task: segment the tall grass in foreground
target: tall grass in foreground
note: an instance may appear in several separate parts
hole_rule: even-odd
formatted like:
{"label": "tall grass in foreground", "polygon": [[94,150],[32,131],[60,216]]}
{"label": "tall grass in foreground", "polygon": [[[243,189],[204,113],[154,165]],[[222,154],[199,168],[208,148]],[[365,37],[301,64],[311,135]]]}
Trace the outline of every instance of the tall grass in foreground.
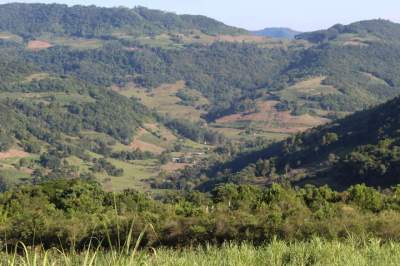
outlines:
{"label": "tall grass in foreground", "polygon": [[334,241],[327,241],[316,238],[308,242],[299,242],[289,243],[281,241],[274,241],[262,247],[255,247],[249,244],[238,245],[234,244],[227,244],[220,247],[211,246],[200,248],[176,250],[168,249],[162,249],[136,252],[136,248],[127,252],[112,250],[108,251],[94,250],[88,250],[81,253],[66,253],[58,250],[40,251],[32,251],[25,247],[21,255],[14,254],[0,253],[0,259],[1,265],[27,265],[31,266],[48,265],[125,265],[202,265],[206,266],[213,265],[322,265],[369,265],[373,266],[380,265],[400,265],[400,243],[388,243],[382,244],[377,240],[373,240],[363,243],[353,240],[348,240],[344,242]]}

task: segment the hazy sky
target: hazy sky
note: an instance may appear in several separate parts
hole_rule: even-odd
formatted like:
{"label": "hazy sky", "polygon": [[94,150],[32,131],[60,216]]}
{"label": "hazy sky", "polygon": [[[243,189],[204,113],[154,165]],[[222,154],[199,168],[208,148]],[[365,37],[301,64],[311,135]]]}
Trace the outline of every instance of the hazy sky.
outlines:
{"label": "hazy sky", "polygon": [[[379,18],[389,19],[396,22],[400,22],[400,0],[284,0],[113,0],[109,1],[95,0],[24,0],[17,2],[25,2],[30,3],[37,2],[50,3],[54,2],[72,5],[78,4],[87,5],[93,4],[100,6],[124,6],[133,7],[138,5],[168,11],[172,11],[179,14],[202,14],[219,20],[231,25],[253,30],[267,27],[280,26],[290,27],[294,29],[305,31],[326,28],[334,24],[339,23],[346,24],[352,22],[366,19]],[[15,2],[15,1],[6,1],[0,0],[0,3]]]}

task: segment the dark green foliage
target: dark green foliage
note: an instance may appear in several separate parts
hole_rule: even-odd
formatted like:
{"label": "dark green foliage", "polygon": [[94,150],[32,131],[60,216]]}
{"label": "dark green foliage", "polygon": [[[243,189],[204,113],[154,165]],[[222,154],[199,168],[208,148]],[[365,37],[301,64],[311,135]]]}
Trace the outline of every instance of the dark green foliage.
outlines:
{"label": "dark green foliage", "polygon": [[309,41],[319,43],[333,40],[337,38],[342,34],[359,34],[362,36],[372,35],[387,41],[398,41],[400,37],[400,29],[398,24],[385,20],[371,20],[367,21],[364,21],[353,23],[349,25],[343,25],[339,24],[332,27],[328,29],[309,33],[305,33],[297,35],[296,38],[301,39],[305,39]]}
{"label": "dark green foliage", "polygon": [[[244,179],[245,176],[260,177],[267,183],[274,181],[276,171],[279,175],[287,178],[292,170],[305,169],[305,177],[313,177],[309,179],[305,178],[300,184],[311,182],[321,179],[330,184],[340,188],[347,187],[353,184],[365,183],[371,186],[389,187],[400,183],[400,157],[400,115],[400,98],[396,99],[367,111],[362,111],[333,123],[313,129],[301,134],[296,135],[282,142],[276,143],[265,149],[240,155],[232,161],[221,167],[217,167],[209,174],[215,182],[252,182],[253,180]],[[216,171],[222,172],[229,169],[235,173],[226,175],[221,180]],[[275,170],[270,173],[272,164]],[[263,167],[258,167],[262,163]]]}
{"label": "dark green foliage", "polygon": [[5,151],[9,150],[14,143],[14,141],[12,137],[10,136],[5,132],[0,132],[0,151]]}
{"label": "dark green foliage", "polygon": [[[267,93],[273,93],[299,81],[317,76],[325,76],[324,85],[330,85],[337,89],[337,93],[310,95],[303,99],[297,96],[293,99],[282,97],[278,99],[297,115],[306,113],[313,109],[353,112],[390,99],[400,94],[400,82],[398,77],[400,56],[400,41],[397,32],[400,27],[396,24],[380,20],[362,22],[345,26],[335,26],[336,37],[326,42],[306,48],[283,49],[282,47],[272,48],[263,48],[254,44],[217,42],[207,46],[197,44],[183,45],[178,49],[151,48],[143,45],[137,50],[127,50],[124,41],[113,40],[106,41],[101,49],[78,50],[62,46],[58,46],[40,51],[30,52],[17,48],[7,48],[8,58],[16,63],[16,72],[28,72],[34,69],[64,75],[71,75],[98,85],[125,84],[131,80],[144,87],[149,88],[163,84],[184,80],[187,86],[200,92],[212,102],[205,119],[212,120],[222,116],[238,112],[254,111],[254,100]],[[56,5],[52,6],[43,5],[47,13],[58,17],[56,11],[81,14],[86,11],[94,15],[81,18],[91,20],[106,12],[104,24],[110,26],[101,28],[106,34],[109,28],[125,29],[125,24],[108,21],[113,17],[123,20],[126,13],[135,14],[161,27],[165,33],[176,18],[180,18],[183,26],[198,17],[178,16],[141,8],[133,9],[109,9],[89,7],[69,7]],[[338,45],[335,38],[349,33],[373,36],[375,40],[363,45]],[[31,85],[33,91],[47,85],[37,82]],[[187,95],[182,104],[194,105],[195,99],[187,99]],[[36,5],[22,5],[21,9],[36,9]],[[76,33],[62,31],[61,35],[70,36]],[[24,84],[19,90],[27,91]],[[393,32],[389,41],[389,32]],[[119,11],[122,16],[115,16]],[[299,38],[308,39],[305,35]],[[14,5],[6,5],[13,9]]]}
{"label": "dark green foliage", "polygon": [[123,169],[117,168],[105,159],[94,159],[93,163],[94,163],[92,167],[91,168],[92,171],[96,173],[105,171],[108,175],[113,176],[122,176],[124,172]]}
{"label": "dark green foliage", "polygon": [[142,246],[153,247],[160,246],[179,247],[210,243],[218,244],[229,241],[261,244],[276,238],[289,241],[298,240],[306,240],[317,236],[327,239],[342,239],[350,235],[378,237],[384,240],[398,240],[400,231],[398,222],[400,206],[398,198],[399,188],[394,188],[383,193],[365,186],[355,186],[344,192],[338,193],[327,187],[318,188],[311,186],[296,190],[275,184],[268,188],[263,189],[253,186],[226,185],[217,188],[209,195],[197,192],[173,193],[163,197],[161,201],[156,201],[140,193],[129,190],[117,193],[104,192],[97,183],[74,180],[57,180],[34,186],[23,186],[0,194],[0,208],[3,212],[0,234],[8,236],[2,239],[2,244],[12,246],[21,241],[29,245],[42,245],[46,248],[56,247],[67,249],[72,247],[78,250],[88,245],[91,240],[93,244],[100,244],[105,248],[117,247],[123,243],[131,230],[135,240],[144,230]]}
{"label": "dark green foliage", "polygon": [[196,142],[202,143],[206,143],[215,145],[224,143],[225,137],[221,134],[215,131],[209,130],[206,126],[199,123],[195,123],[188,120],[180,119],[182,120],[174,119],[166,122],[165,123],[166,126],[175,131],[180,135],[181,135]]}
{"label": "dark green foliage", "polygon": [[112,153],[111,156],[112,158],[126,161],[137,160],[143,160],[156,158],[156,155],[150,152],[146,151],[144,152],[138,149],[137,149],[133,151],[124,151]]}
{"label": "dark green foliage", "polygon": [[9,99],[3,100],[1,104],[5,110],[2,114],[0,122],[4,133],[2,138],[4,143],[12,143],[12,139],[13,135],[24,143],[26,150],[30,152],[34,152],[39,150],[37,146],[30,136],[30,135],[41,140],[52,144],[60,137],[59,134],[62,133],[74,136],[78,136],[82,130],[90,130],[105,133],[118,140],[124,143],[130,143],[135,131],[141,124],[142,119],[149,116],[146,112],[146,108],[134,99],[129,99],[114,92],[91,86],[69,79],[47,79],[49,80],[37,81],[26,84],[16,85],[13,87],[6,86],[7,90],[13,89],[13,91],[34,92],[42,93],[51,91],[65,93],[65,97],[77,98],[82,97],[84,101],[72,100],[65,102],[58,100],[57,96],[44,97],[39,100],[33,100],[28,99],[14,100]]}
{"label": "dark green foliage", "polygon": [[43,70],[76,76],[87,81],[102,85],[110,85],[114,83],[123,84],[130,80],[125,77],[132,75],[136,76],[134,81],[144,87],[153,87],[166,83],[172,83],[183,79],[189,87],[197,90],[212,101],[214,107],[210,111],[209,119],[238,111],[238,102],[243,105],[242,101],[254,96],[256,89],[264,87],[272,83],[282,69],[288,65],[288,53],[277,49],[262,49],[253,44],[225,43],[215,43],[210,46],[190,45],[178,50],[164,49],[144,49],[134,52],[123,50],[122,46],[107,46],[102,49],[83,51],[78,51],[62,47],[34,53],[26,53],[22,55],[30,62],[41,66]]}
{"label": "dark green foliage", "polygon": [[37,37],[44,33],[50,33],[58,36],[67,35],[81,37],[100,37],[107,36],[116,31],[122,30],[127,33],[140,35],[145,34],[154,34],[167,31],[183,32],[193,30],[198,30],[207,33],[213,34],[226,33],[243,33],[246,31],[231,27],[211,19],[200,16],[179,16],[175,14],[139,7],[133,9],[123,8],[103,8],[92,6],[77,6],[69,7],[65,5],[54,4],[50,5],[42,4],[14,4],[0,5],[0,30],[9,32],[20,35],[27,39]]}

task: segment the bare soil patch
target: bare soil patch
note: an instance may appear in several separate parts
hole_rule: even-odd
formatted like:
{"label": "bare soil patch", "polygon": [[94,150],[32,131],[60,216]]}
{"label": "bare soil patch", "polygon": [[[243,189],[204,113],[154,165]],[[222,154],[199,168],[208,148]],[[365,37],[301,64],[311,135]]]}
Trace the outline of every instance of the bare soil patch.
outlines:
{"label": "bare soil patch", "polygon": [[53,45],[46,41],[37,40],[33,40],[28,43],[27,48],[31,50],[38,50],[47,49],[53,46]]}
{"label": "bare soil patch", "polygon": [[275,101],[267,101],[263,102],[259,102],[258,107],[260,111],[256,113],[245,113],[235,114],[223,117],[215,121],[222,124],[226,123],[230,123],[240,121],[248,121],[263,122],[266,124],[262,129],[269,132],[280,133],[294,133],[301,132],[313,127],[329,122],[329,120],[324,118],[308,115],[294,116],[289,112],[291,111],[279,112],[276,110],[275,105],[279,102]]}
{"label": "bare soil patch", "polygon": [[177,163],[169,162],[171,163],[167,163],[167,164],[162,166],[162,170],[163,170],[169,173],[170,172],[174,172],[185,168],[185,167],[190,165],[191,164],[181,163]]}
{"label": "bare soil patch", "polygon": [[235,42],[252,42],[261,43],[266,42],[269,38],[263,36],[247,35],[220,35],[216,37],[216,41]]}
{"label": "bare soil patch", "polygon": [[131,52],[136,51],[144,50],[138,47],[125,47],[124,49],[127,51],[133,51]]}
{"label": "bare soil patch", "polygon": [[20,150],[10,149],[9,151],[5,152],[0,152],[0,160],[2,160],[10,158],[23,158],[29,156],[29,154],[25,152]]}
{"label": "bare soil patch", "polygon": [[369,45],[369,44],[364,42],[362,39],[358,38],[353,38],[349,40],[344,42],[343,45],[346,46],[355,46],[368,47]]}
{"label": "bare soil patch", "polygon": [[130,147],[134,149],[138,149],[142,151],[148,151],[157,154],[161,154],[165,149],[163,148],[150,143],[144,142],[137,139],[135,139],[130,145]]}
{"label": "bare soil patch", "polygon": [[140,137],[147,132],[144,128],[141,128],[133,141],[129,146],[129,147],[134,149],[138,149],[142,151],[148,151],[157,154],[161,154],[165,149],[159,146],[149,143],[139,140]]}

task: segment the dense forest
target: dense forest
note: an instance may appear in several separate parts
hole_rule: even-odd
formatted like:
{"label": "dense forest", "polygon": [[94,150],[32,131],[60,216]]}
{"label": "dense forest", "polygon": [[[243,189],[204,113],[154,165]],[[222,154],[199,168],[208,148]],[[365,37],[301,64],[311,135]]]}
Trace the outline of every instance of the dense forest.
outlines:
{"label": "dense forest", "polygon": [[0,9],[0,30],[19,35],[26,39],[39,37],[43,34],[52,34],[60,36],[64,35],[82,37],[106,37],[117,31],[129,34],[135,34],[140,35],[147,34],[155,34],[168,31],[181,32],[196,30],[210,34],[231,34],[244,33],[246,31],[227,26],[219,22],[203,16],[191,16],[189,15],[179,16],[175,14],[139,7],[133,9],[123,8],[103,8],[92,6],[77,6],[69,7],[66,5],[54,4],[50,5],[42,4],[13,4],[2,5]]}

